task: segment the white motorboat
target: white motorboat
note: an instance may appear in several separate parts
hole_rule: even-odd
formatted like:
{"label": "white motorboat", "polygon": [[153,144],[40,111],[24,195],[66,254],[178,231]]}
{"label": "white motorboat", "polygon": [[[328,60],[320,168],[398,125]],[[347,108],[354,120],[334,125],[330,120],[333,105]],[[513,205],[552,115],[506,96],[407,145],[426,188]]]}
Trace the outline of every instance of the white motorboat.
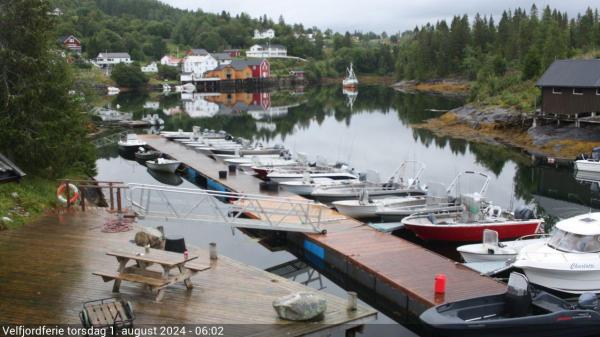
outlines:
{"label": "white motorboat", "polygon": [[329,178],[311,178],[307,171],[305,172],[301,180],[296,180],[284,181],[279,184],[281,188],[291,193],[297,194],[303,196],[310,196],[313,190],[318,186],[349,183],[354,181],[357,179],[343,180],[336,180]]}
{"label": "white motorboat", "polygon": [[458,174],[446,188],[441,184],[430,184],[428,187],[426,201],[424,204],[404,206],[406,205],[390,205],[381,207],[375,214],[385,221],[400,221],[404,218],[413,214],[444,213],[454,213],[462,211],[462,205],[460,205],[460,197],[465,191],[460,190],[460,186],[477,186],[475,182],[465,184],[461,184],[462,178],[483,178],[480,189],[472,192],[476,192],[480,198],[484,199],[490,179],[486,174],[473,171],[465,171]]}
{"label": "white motorboat", "polygon": [[146,142],[139,139],[138,139],[136,134],[130,133],[126,135],[125,139],[122,139],[118,141],[118,143],[119,149],[129,151],[137,151],[139,147],[144,147],[148,144]]}
{"label": "white motorboat", "polygon": [[596,147],[592,149],[591,157],[589,158],[585,155],[579,155],[579,159],[575,160],[574,164],[577,171],[600,172],[600,147]]}
{"label": "white motorboat", "polygon": [[483,233],[483,243],[463,245],[456,248],[461,255],[464,261],[468,263],[485,262],[499,262],[508,261],[516,256],[522,248],[532,244],[544,243],[547,242],[548,238],[547,234],[537,234],[525,236],[513,241],[508,241],[498,242],[498,235],[497,231],[485,229]]}
{"label": "white motorboat", "polygon": [[107,94],[110,96],[116,95],[120,93],[120,89],[116,87],[109,86],[108,88],[107,86]]}
{"label": "white motorboat", "polygon": [[583,214],[557,222],[549,241],[526,246],[520,250],[512,266],[523,270],[531,282],[544,287],[575,294],[589,292],[600,293],[600,212]]}
{"label": "white motorboat", "polygon": [[426,201],[426,197],[423,195],[410,195],[399,197],[389,197],[377,199],[371,199],[366,189],[359,198],[358,200],[347,200],[335,201],[331,204],[337,209],[337,211],[347,216],[355,218],[371,218],[376,217],[376,212],[380,209],[387,206],[396,206],[400,207],[405,206],[413,206],[424,205]]}
{"label": "white motorboat", "polygon": [[[340,200],[355,200],[365,189],[371,198],[381,198],[393,196],[420,195],[426,194],[426,187],[421,186],[419,179],[424,170],[425,166],[422,162],[414,161],[404,161],[391,177],[385,183],[369,181],[369,178],[365,181],[356,181],[346,184],[326,185],[316,187],[311,194],[312,197],[322,202],[328,203]],[[412,177],[404,176],[412,168]]]}
{"label": "white motorboat", "polygon": [[163,93],[170,93],[171,91],[171,86],[169,84],[163,83],[162,86]]}
{"label": "white motorboat", "polygon": [[358,179],[358,176],[351,171],[353,171],[344,164],[339,163],[332,166],[317,165],[317,166],[304,165],[299,167],[285,167],[287,166],[273,168],[265,177],[274,182],[280,183],[285,181],[300,180],[304,179],[307,175],[311,178],[328,178],[334,180],[345,180]]}
{"label": "white motorboat", "polygon": [[180,165],[181,163],[180,161],[162,158],[156,158],[158,159],[146,161],[146,164],[149,169],[156,171],[163,172],[174,173]]}

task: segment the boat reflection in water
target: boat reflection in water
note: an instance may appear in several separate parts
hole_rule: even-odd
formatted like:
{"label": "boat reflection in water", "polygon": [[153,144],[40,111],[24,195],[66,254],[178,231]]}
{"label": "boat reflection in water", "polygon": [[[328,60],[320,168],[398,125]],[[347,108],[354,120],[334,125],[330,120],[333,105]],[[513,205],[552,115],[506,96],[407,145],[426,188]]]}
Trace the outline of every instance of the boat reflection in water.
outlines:
{"label": "boat reflection in water", "polygon": [[183,179],[178,175],[174,173],[162,172],[149,169],[147,169],[148,174],[150,175],[156,180],[163,184],[174,186],[177,186],[182,184],[183,183]]}

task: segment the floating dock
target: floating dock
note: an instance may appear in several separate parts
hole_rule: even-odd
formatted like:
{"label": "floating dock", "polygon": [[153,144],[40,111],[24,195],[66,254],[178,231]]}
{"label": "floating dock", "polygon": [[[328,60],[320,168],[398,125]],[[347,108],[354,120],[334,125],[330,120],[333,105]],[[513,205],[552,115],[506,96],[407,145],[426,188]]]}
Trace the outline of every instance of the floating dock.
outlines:
{"label": "floating dock", "polygon": [[[346,217],[324,206],[323,214],[331,218],[344,218],[338,221],[324,222],[323,227],[327,230],[327,234],[294,233],[290,232],[286,233],[288,241],[302,251],[314,264],[329,268],[334,268],[353,281],[403,312],[408,316],[418,315],[431,306],[451,301],[455,301],[477,296],[503,293],[507,286],[489,277],[482,276],[458,263],[404,239],[378,231],[357,220]],[[187,170],[191,170],[207,179],[220,184],[232,192],[277,194],[287,197],[304,198],[285,192],[269,192],[261,190],[259,184],[262,180],[244,173],[230,174],[224,179],[219,179],[218,172],[228,169],[225,165],[180,144],[156,135],[144,135],[139,137],[151,147],[183,162]],[[434,294],[434,275],[444,273],[447,279],[445,294]]]}
{"label": "floating dock", "polygon": [[[91,274],[96,271],[115,271],[118,265],[115,258],[105,255],[107,251],[123,246],[133,239],[135,231],[116,233],[105,233],[101,231],[104,223],[112,215],[101,209],[89,209],[84,212],[70,212],[66,214],[48,215],[18,229],[0,232],[0,254],[2,261],[0,272],[0,292],[4,306],[0,304],[0,315],[3,324],[80,324],[78,315],[86,301],[118,296],[132,302],[136,318],[134,324],[189,325],[199,324],[223,328],[221,336],[323,336],[345,331],[351,335],[354,330],[376,318],[377,312],[360,304],[356,310],[347,310],[347,301],[336,296],[319,292],[327,301],[327,309],[323,320],[318,322],[290,322],[279,319],[271,304],[274,299],[298,291],[316,291],[298,283],[220,255],[217,260],[210,260],[207,250],[189,247],[193,254],[199,254],[198,263],[210,265],[210,269],[201,272],[190,278],[195,288],[189,291],[182,283],[166,288],[165,296],[160,303],[156,303],[153,296],[139,284],[124,281],[119,294],[112,293],[112,284],[103,282],[101,278]],[[186,335],[201,335],[195,332]]]}

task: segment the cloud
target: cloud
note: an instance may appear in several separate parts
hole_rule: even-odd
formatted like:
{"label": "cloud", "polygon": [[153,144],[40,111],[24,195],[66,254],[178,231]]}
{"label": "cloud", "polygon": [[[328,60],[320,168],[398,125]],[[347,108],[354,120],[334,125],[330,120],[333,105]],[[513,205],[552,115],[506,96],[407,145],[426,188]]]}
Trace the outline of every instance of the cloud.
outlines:
{"label": "cloud", "polygon": [[[256,18],[265,14],[275,20],[282,14],[287,23],[301,23],[306,27],[316,26],[322,29],[330,28],[336,31],[382,31],[393,32],[409,30],[419,25],[444,19],[450,19],[455,15],[467,14],[471,17],[478,12],[482,14],[493,15],[497,18],[501,15],[502,11],[519,7],[529,10],[533,2],[518,0],[461,0],[457,1],[439,0],[305,0],[273,0],[269,1],[247,0],[161,0],[175,7],[195,10],[200,9],[206,12],[220,12],[224,10],[234,14],[245,12]],[[548,0],[535,2],[540,9],[547,5],[568,13],[570,17],[582,12],[588,7],[596,8],[598,0],[572,0],[568,1]]]}

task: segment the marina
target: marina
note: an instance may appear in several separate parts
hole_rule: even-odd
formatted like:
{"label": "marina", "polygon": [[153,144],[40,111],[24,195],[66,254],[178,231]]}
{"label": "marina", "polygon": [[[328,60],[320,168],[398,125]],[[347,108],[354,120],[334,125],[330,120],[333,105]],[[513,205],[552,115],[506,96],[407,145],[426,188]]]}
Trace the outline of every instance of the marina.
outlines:
{"label": "marina", "polygon": [[[441,301],[466,298],[475,290],[479,293],[498,293],[504,289],[504,285],[493,280],[482,276],[445,258],[402,239],[381,233],[350,217],[342,220],[323,224],[323,228],[327,230],[327,235],[292,233],[287,234],[288,240],[315,256],[321,262],[332,266],[376,293],[397,305],[411,315],[418,315],[427,308]],[[208,157],[200,155],[181,145],[158,136],[143,136],[140,138],[153,148],[176,158],[184,158],[183,163],[199,174],[220,184],[231,191],[253,194],[262,193],[259,186],[260,180],[252,176],[241,174],[228,175],[226,179],[219,178],[218,173],[226,167]],[[444,297],[436,296],[433,290],[434,275],[443,272],[451,281]],[[333,211],[325,208],[324,212],[331,213],[331,218],[341,218]],[[400,264],[387,263],[389,261],[404,261]]]}

